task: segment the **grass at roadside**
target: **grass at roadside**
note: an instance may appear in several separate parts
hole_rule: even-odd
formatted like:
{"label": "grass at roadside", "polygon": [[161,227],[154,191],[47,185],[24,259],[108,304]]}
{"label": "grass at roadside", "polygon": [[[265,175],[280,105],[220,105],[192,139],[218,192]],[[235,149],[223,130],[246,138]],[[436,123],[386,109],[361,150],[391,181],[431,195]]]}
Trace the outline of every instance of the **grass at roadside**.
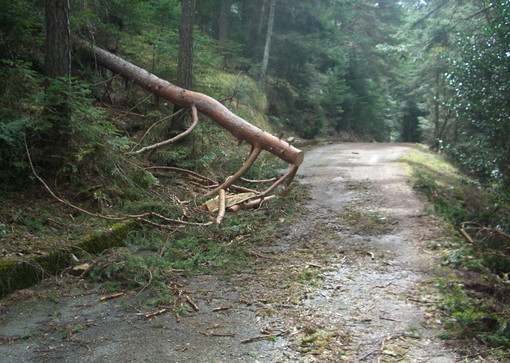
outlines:
{"label": "grass at roadside", "polygon": [[509,206],[489,188],[481,185],[463,174],[443,157],[429,152],[424,146],[418,145],[403,161],[410,166],[413,188],[425,195],[433,205],[434,210],[430,212],[440,216],[450,227],[458,232],[454,243],[442,244],[446,249],[443,264],[455,267],[457,278],[447,281],[442,280],[437,284],[442,294],[441,308],[447,332],[441,335],[446,339],[477,339],[491,347],[487,352],[492,358],[508,356],[510,345],[510,282],[507,277],[510,270],[510,239],[507,235],[510,221]]}

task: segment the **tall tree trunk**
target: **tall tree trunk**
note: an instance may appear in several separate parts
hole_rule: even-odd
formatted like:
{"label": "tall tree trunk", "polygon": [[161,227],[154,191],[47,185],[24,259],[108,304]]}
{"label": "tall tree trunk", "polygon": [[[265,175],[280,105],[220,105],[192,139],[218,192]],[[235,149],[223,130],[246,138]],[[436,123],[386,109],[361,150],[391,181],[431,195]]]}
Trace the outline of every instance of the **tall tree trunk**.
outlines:
{"label": "tall tree trunk", "polygon": [[433,101],[434,113],[434,122],[433,137],[431,149],[434,151],[439,151],[440,122],[440,93],[439,89],[440,85],[440,75],[439,70],[436,70],[435,85],[435,92]]}
{"label": "tall tree trunk", "polygon": [[[194,45],[193,30],[195,22],[195,12],[196,0],[182,0],[181,19],[179,33],[180,40],[178,62],[177,85],[180,87],[191,90],[193,87],[193,57]],[[185,120],[185,115],[180,114],[173,118],[171,127],[168,131],[168,137],[172,131],[182,132],[185,128],[184,124]],[[180,109],[180,105],[175,105],[174,112],[176,112]]]}
{"label": "tall tree trunk", "polygon": [[48,79],[45,83],[46,89],[45,95],[47,98],[42,116],[50,126],[48,129],[44,130],[40,136],[43,141],[41,156],[40,160],[53,169],[58,169],[65,163],[66,155],[70,152],[69,139],[65,134],[72,134],[70,122],[71,109],[68,100],[68,84],[56,79],[62,77],[71,77],[70,28],[69,16],[70,12],[69,0],[46,0],[45,5],[46,38],[45,49],[45,73]]}
{"label": "tall tree trunk", "polygon": [[192,89],[193,81],[192,83],[193,73],[193,51],[194,47],[193,30],[195,22],[195,0],[182,0],[182,10],[180,28],[180,39],[178,63],[177,85],[183,88]]}
{"label": "tall tree trunk", "polygon": [[248,40],[246,46],[245,53],[244,51],[245,57],[250,58],[256,56],[256,47],[259,45],[262,33],[262,29],[264,22],[265,5],[267,0],[255,0],[248,8],[243,15],[243,20],[249,24],[249,29]]}
{"label": "tall tree trunk", "polygon": [[45,72],[47,76],[52,78],[63,77],[69,77],[71,73],[70,38],[70,32],[69,15],[70,11],[69,0],[46,0],[46,7],[45,11],[46,21],[46,43],[45,66]]}
{"label": "tall tree trunk", "polygon": [[257,32],[259,37],[262,33],[262,30],[264,22],[263,16],[264,17],[267,0],[259,0],[260,6],[260,16],[258,21]]}
{"label": "tall tree trunk", "polygon": [[266,39],[263,58],[261,71],[259,80],[264,84],[267,74],[268,66],[270,50],[271,40],[273,32],[274,20],[275,8],[276,4],[276,0],[271,0],[267,31],[266,35]]}
{"label": "tall tree trunk", "polygon": [[221,0],[220,10],[219,23],[219,32],[218,39],[221,41],[227,41],[229,38],[230,20],[230,16],[233,0]]}

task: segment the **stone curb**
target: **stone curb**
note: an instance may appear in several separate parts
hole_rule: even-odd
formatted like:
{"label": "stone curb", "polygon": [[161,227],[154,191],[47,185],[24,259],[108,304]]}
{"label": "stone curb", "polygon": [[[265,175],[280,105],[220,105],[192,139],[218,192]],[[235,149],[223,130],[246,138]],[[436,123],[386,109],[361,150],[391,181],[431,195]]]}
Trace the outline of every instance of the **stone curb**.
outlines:
{"label": "stone curb", "polygon": [[130,222],[115,224],[106,231],[100,234],[85,237],[79,242],[62,248],[46,255],[27,258],[14,258],[0,262],[0,298],[16,290],[29,287],[37,283],[49,275],[53,275],[64,269],[72,264],[72,255],[81,256],[85,253],[98,254],[108,248],[121,246],[130,231],[135,229],[136,223],[132,221]]}

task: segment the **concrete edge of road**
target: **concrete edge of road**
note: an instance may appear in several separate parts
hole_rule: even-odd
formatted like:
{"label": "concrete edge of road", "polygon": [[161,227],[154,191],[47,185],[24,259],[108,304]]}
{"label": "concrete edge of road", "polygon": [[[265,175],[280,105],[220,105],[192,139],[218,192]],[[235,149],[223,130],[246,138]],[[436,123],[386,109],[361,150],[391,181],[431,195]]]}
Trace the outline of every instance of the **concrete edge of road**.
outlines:
{"label": "concrete edge of road", "polygon": [[132,221],[120,223],[114,225],[107,230],[96,235],[89,235],[82,238],[79,242],[64,246],[54,251],[47,254],[28,257],[17,257],[4,260],[0,262],[0,298],[1,298],[14,291],[32,286],[36,284],[45,278],[56,274],[73,264],[73,256],[81,257],[87,254],[99,254],[108,248],[121,246],[129,233],[134,230],[136,226],[136,222]]}

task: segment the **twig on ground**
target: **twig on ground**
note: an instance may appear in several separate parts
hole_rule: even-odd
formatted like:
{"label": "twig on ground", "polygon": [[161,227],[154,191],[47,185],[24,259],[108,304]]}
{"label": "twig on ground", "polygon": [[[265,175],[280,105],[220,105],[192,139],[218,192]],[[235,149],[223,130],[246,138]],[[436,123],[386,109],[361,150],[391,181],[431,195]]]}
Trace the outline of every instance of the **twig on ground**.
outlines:
{"label": "twig on ground", "polygon": [[161,309],[153,312],[147,313],[138,313],[135,315],[142,316],[143,316],[148,319],[151,319],[159,315],[169,312],[172,309],[168,308],[163,308]]}
{"label": "twig on ground", "polygon": [[267,339],[270,336],[268,335],[259,335],[261,336],[257,336],[253,337],[243,340],[240,341],[241,344],[245,344],[250,343],[255,341]]}
{"label": "twig on ground", "polygon": [[198,312],[200,310],[197,304],[188,296],[186,296],[185,299],[188,304],[196,311]]}
{"label": "twig on ground", "polygon": [[125,295],[125,292],[121,292],[117,293],[106,296],[101,297],[98,301],[100,302],[109,300],[117,298]]}
{"label": "twig on ground", "polygon": [[233,333],[218,333],[214,332],[210,334],[213,336],[222,337],[233,337],[236,335]]}

